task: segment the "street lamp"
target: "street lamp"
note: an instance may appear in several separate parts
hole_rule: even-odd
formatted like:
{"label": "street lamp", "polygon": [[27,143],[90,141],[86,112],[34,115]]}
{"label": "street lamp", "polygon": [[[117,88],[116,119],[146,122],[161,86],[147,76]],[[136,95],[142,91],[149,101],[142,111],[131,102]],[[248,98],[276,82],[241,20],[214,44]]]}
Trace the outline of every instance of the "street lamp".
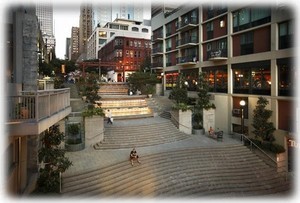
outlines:
{"label": "street lamp", "polygon": [[101,81],[101,69],[100,62],[101,64],[101,59],[99,59],[98,62],[98,70],[99,68],[98,72],[99,76],[97,77],[99,77],[99,81]]}
{"label": "street lamp", "polygon": [[240,101],[241,111],[241,135],[242,133],[241,137],[243,135],[244,131],[244,107],[246,104],[247,103],[243,100]]}

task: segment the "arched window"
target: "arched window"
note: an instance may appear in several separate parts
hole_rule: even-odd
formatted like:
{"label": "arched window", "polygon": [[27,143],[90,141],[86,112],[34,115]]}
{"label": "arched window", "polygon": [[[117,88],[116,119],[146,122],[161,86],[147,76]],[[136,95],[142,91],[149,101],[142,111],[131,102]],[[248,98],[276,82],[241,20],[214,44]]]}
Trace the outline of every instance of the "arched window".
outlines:
{"label": "arched window", "polygon": [[136,27],[132,27],[132,31],[138,32],[140,30]]}
{"label": "arched window", "polygon": [[148,33],[150,31],[146,28],[143,28],[142,31],[144,33]]}

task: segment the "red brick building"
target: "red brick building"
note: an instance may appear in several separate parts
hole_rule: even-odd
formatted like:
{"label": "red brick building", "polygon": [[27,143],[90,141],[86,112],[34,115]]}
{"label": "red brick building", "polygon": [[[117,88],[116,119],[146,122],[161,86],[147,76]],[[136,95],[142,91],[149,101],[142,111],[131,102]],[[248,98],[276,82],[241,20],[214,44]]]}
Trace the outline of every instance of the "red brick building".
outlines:
{"label": "red brick building", "polygon": [[[125,82],[129,74],[134,72],[140,69],[141,64],[143,63],[146,58],[151,56],[151,40],[140,38],[125,37],[121,36],[116,36],[103,47],[99,50],[98,55],[99,60],[103,62],[116,62],[116,66],[110,68],[115,71],[116,76],[114,81],[121,82]],[[125,75],[125,80],[123,79]]]}

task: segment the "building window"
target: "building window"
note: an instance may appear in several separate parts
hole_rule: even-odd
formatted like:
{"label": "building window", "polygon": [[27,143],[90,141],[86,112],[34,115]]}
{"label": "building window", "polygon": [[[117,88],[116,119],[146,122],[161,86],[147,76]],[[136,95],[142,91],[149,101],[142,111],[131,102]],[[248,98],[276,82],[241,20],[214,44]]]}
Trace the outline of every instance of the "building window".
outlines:
{"label": "building window", "polygon": [[172,33],[172,24],[170,23],[166,25],[166,36],[170,36]]}
{"label": "building window", "polygon": [[119,29],[119,25],[111,24],[109,26],[110,29]]}
{"label": "building window", "polygon": [[285,21],[287,22],[280,23],[278,27],[279,29],[279,49],[283,49],[292,47],[293,45],[294,27],[292,21]]}
{"label": "building window", "polygon": [[233,31],[235,32],[243,30],[256,26],[264,24],[270,22],[271,18],[271,12],[270,8],[260,8],[256,7],[258,8],[244,8],[235,12],[233,12]]}
{"label": "building window", "polygon": [[207,37],[207,41],[208,40],[213,38],[213,22],[210,22],[206,24]]}
{"label": "building window", "polygon": [[293,96],[293,91],[295,90],[296,84],[295,85],[296,78],[294,77],[296,77],[295,73],[296,71],[292,63],[291,59],[279,59],[277,60],[278,74],[278,95],[281,96]]}
{"label": "building window", "polygon": [[232,66],[233,76],[233,93],[253,94],[258,95],[270,95],[271,93],[271,80],[270,65],[270,61],[265,61],[261,62],[247,63],[239,64],[235,64]]}
{"label": "building window", "polygon": [[142,28],[142,32],[144,33],[148,33],[150,31],[146,28]]}
{"label": "building window", "polygon": [[120,30],[128,30],[128,26],[122,25],[120,25]]}
{"label": "building window", "polygon": [[198,69],[182,70],[181,72],[184,77],[183,77],[185,81],[187,86],[187,90],[190,91],[196,91],[197,89],[197,80],[199,76],[199,69],[197,68]]}
{"label": "building window", "polygon": [[252,54],[254,50],[253,49],[254,44],[253,43],[253,32],[247,32],[249,33],[245,33],[241,35],[240,42],[240,49],[241,53],[239,54],[243,55]]}
{"label": "building window", "polygon": [[106,38],[107,36],[107,32],[101,31],[100,30],[98,34],[99,36],[100,37]]}
{"label": "building window", "polygon": [[132,31],[137,32],[140,30],[136,27],[132,27]]}
{"label": "building window", "polygon": [[208,82],[209,82],[209,91],[212,92],[226,93],[228,92],[227,88],[228,89],[227,85],[228,83],[228,76],[226,67],[218,67],[216,68],[202,69],[206,74]]}
{"label": "building window", "polygon": [[166,52],[170,51],[171,49],[172,51],[172,39],[167,39],[166,42]]}
{"label": "building window", "polygon": [[167,72],[165,73],[166,81],[166,89],[169,90],[176,86],[178,75],[179,75],[178,72]]}

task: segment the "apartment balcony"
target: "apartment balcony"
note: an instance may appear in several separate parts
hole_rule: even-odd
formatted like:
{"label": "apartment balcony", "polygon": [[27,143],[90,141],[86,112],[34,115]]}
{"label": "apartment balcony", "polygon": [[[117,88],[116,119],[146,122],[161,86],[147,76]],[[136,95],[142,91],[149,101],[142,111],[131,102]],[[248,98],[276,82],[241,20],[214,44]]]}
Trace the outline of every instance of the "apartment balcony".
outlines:
{"label": "apartment balcony", "polygon": [[190,37],[186,37],[181,39],[177,41],[177,48],[189,48],[195,46],[199,45],[198,44],[198,37],[196,36],[192,36]]}
{"label": "apartment balcony", "polygon": [[197,58],[196,56],[184,56],[182,57],[178,57],[177,60],[177,65],[187,66],[190,65],[194,65],[196,64],[198,59]]}
{"label": "apartment balcony", "polygon": [[155,68],[163,68],[163,63],[161,62],[154,62],[153,64],[152,62],[152,67]]}
{"label": "apartment balcony", "polygon": [[33,92],[21,92],[21,94],[17,96],[9,96],[6,101],[7,113],[7,119],[6,124],[8,128],[10,135],[24,136],[29,135],[34,135],[39,134],[67,116],[71,113],[70,98],[70,89],[68,88],[62,89],[44,90]]}
{"label": "apartment balcony", "polygon": [[179,31],[183,32],[194,28],[198,26],[198,22],[197,17],[193,18],[187,18],[179,22],[179,25],[177,31]]}
{"label": "apartment balcony", "polygon": [[154,34],[151,38],[153,39],[151,39],[152,43],[160,42],[163,41],[163,32],[161,32]]}
{"label": "apartment balcony", "polygon": [[164,55],[163,54],[163,48],[161,47],[156,47],[158,48],[153,48],[152,51],[152,56]]}
{"label": "apartment balcony", "polygon": [[226,60],[228,59],[227,54],[227,49],[219,49],[215,50],[208,52],[208,60],[213,61],[221,61]]}

